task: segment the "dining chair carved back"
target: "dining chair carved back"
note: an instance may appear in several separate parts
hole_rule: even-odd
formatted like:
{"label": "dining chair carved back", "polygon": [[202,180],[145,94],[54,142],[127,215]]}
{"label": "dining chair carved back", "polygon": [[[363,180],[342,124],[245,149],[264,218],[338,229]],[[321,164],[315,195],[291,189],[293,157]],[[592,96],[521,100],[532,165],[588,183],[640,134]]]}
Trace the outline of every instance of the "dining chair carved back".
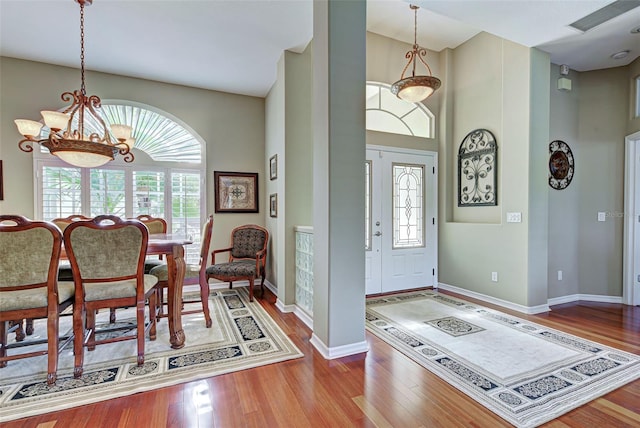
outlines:
{"label": "dining chair carved back", "polygon": [[[145,336],[148,331],[151,341],[156,339],[156,277],[144,274],[144,263],[148,239],[148,230],[140,221],[122,219],[116,216],[102,215],[88,221],[75,222],[67,226],[64,233],[65,248],[71,264],[75,287],[75,303],[73,315],[74,349],[74,377],[82,376],[85,346],[90,352],[99,344],[131,339],[137,339],[137,362],[140,367],[144,362]],[[120,308],[122,307],[134,307],[136,311],[136,325],[135,334],[100,339],[96,338],[96,311],[103,308]],[[145,326],[145,301],[149,300],[149,323]]]}
{"label": "dining chair carved back", "polygon": [[[254,278],[261,277],[261,290],[264,294],[264,286],[268,240],[269,236],[268,230],[260,226],[251,224],[237,227],[232,230],[230,246],[225,248],[212,251],[212,265],[207,268],[206,273],[207,280],[213,278],[224,282],[228,282],[231,289],[234,281],[245,280],[249,282],[249,289],[250,301],[253,301]],[[228,262],[216,262],[216,254],[229,252]]]}
{"label": "dining chair carved back", "polygon": [[[207,267],[208,254],[210,246],[213,227],[213,217],[211,214],[202,226],[200,253],[199,262],[196,264],[187,264],[185,270],[184,284],[198,284],[200,287],[200,300],[202,309],[194,310],[183,310],[181,314],[187,314],[203,312],[205,317],[205,324],[208,329],[212,326],[212,320],[210,314],[208,303],[209,297],[209,287],[205,272]],[[168,286],[168,266],[164,264],[151,269],[150,274],[157,276],[158,280],[158,300],[159,304],[158,313],[158,318],[166,317],[163,310],[164,302],[164,291]],[[183,302],[187,304],[192,302]]]}
{"label": "dining chair carved back", "polygon": [[[62,243],[62,234],[56,226],[48,222],[32,221],[22,216],[0,215],[0,291],[0,367],[6,367],[8,361],[47,354],[47,384],[55,384],[57,373],[59,333],[59,313],[73,303],[74,291],[73,282],[57,282],[57,272]],[[8,354],[7,325],[10,320],[47,318],[47,350]]]}

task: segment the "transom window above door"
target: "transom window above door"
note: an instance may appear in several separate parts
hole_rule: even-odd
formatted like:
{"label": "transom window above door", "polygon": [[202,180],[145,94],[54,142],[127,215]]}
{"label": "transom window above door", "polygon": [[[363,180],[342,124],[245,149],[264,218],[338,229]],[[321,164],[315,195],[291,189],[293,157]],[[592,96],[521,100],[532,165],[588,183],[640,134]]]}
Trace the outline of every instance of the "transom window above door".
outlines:
{"label": "transom window above door", "polygon": [[374,131],[428,138],[434,138],[434,116],[427,107],[420,103],[406,102],[390,92],[390,85],[374,82],[367,82],[366,93],[366,129]]}

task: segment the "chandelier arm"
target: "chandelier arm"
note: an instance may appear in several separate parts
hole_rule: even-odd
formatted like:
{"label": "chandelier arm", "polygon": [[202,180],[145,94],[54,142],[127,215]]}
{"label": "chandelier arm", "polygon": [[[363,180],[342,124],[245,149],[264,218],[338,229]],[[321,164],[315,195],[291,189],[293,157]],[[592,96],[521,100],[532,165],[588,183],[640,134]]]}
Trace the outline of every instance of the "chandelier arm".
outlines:
{"label": "chandelier arm", "polygon": [[404,79],[405,74],[407,70],[412,63],[414,64],[413,71],[413,75],[415,75],[415,65],[414,52],[412,51],[408,51],[405,56],[408,60],[408,61],[403,70],[401,74],[401,79]]}
{"label": "chandelier arm", "polygon": [[34,143],[39,143],[39,141],[28,137],[23,139],[18,143],[19,149],[25,152],[33,152],[34,149],[33,146]]}
{"label": "chandelier arm", "polygon": [[427,52],[425,48],[418,47],[417,57],[423,64],[427,69],[429,71],[429,75],[432,75],[432,72],[429,66],[425,60],[422,58],[426,56]]}

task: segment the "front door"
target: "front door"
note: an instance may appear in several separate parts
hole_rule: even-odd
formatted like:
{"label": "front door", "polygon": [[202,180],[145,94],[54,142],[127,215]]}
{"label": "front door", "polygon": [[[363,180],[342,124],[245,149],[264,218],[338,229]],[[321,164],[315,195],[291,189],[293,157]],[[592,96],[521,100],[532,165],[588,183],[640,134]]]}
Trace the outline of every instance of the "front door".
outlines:
{"label": "front door", "polygon": [[431,286],[435,286],[437,251],[436,202],[437,204],[435,167],[436,154],[431,152],[413,151],[398,151],[368,148],[366,166],[367,185],[366,190],[366,294],[375,294]]}

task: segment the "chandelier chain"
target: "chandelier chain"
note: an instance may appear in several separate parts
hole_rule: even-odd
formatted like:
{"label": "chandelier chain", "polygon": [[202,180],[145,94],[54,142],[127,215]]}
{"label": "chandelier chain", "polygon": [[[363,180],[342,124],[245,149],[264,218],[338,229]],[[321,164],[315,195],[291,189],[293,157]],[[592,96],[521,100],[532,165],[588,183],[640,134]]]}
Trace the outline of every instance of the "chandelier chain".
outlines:
{"label": "chandelier chain", "polygon": [[81,55],[80,54],[81,62],[81,93],[86,96],[85,81],[85,60],[84,37],[84,10],[85,6],[84,2],[80,2],[80,33]]}

